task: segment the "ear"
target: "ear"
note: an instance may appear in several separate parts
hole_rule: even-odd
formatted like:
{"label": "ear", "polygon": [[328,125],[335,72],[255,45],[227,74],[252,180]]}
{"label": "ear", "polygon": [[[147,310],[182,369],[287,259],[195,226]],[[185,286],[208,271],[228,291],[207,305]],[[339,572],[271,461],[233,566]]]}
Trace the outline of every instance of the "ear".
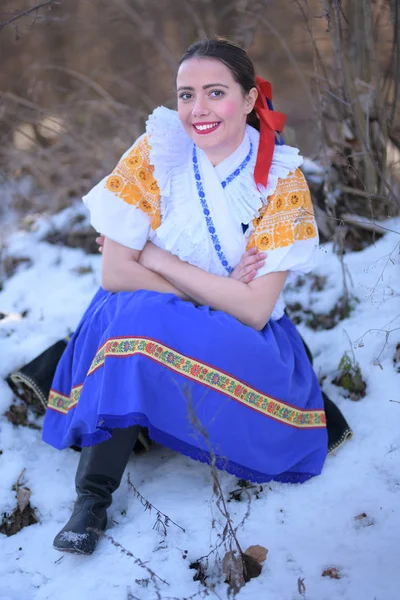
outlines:
{"label": "ear", "polygon": [[258,96],[258,92],[256,88],[254,86],[249,92],[246,98],[246,114],[250,114],[253,109]]}

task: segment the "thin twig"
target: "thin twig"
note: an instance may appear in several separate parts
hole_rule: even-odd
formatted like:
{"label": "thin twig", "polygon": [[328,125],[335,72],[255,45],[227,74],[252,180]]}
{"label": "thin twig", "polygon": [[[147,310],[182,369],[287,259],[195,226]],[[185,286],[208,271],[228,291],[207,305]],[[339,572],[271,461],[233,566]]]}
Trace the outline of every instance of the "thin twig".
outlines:
{"label": "thin twig", "polygon": [[33,12],[38,11],[42,8],[47,7],[48,5],[49,9],[52,4],[60,4],[60,0],[48,0],[43,2],[28,9],[21,11],[15,15],[7,21],[0,24],[0,31],[17,20],[22,18],[28,15]]}
{"label": "thin twig", "polygon": [[393,264],[392,254],[400,249],[400,242],[396,242],[395,246],[391,252],[389,254],[381,273],[378,279],[374,285],[373,286],[370,294],[367,299],[371,298],[374,293],[376,288],[380,281],[383,281],[383,276],[386,269],[390,262],[391,263]]}
{"label": "thin twig", "polygon": [[[131,551],[127,549],[118,542],[111,536],[102,531],[101,535],[107,539],[124,554],[128,556],[133,559],[136,564],[147,571],[155,584],[157,583],[153,580],[158,580],[170,587],[170,585],[167,581],[159,576],[139,558],[134,555]],[[157,590],[159,595],[158,588]]]}
{"label": "thin twig", "polygon": [[[210,442],[207,430],[202,424],[197,416],[193,406],[190,391],[185,384],[181,389],[186,399],[187,403],[188,416],[194,428],[203,438],[207,446],[210,456],[210,465],[213,484],[213,492],[216,497],[216,506],[225,521],[222,534],[222,542],[227,542],[230,554],[233,556],[237,549],[240,557],[240,561],[236,563],[231,572],[232,577],[228,575],[228,597],[235,597],[240,588],[244,585],[246,578],[246,566],[243,558],[244,554],[237,537],[237,528],[233,528],[233,524],[222,489],[219,478],[216,465],[216,456]],[[233,551],[233,544],[237,548]]]}
{"label": "thin twig", "polygon": [[130,473],[128,473],[127,477],[128,483],[128,487],[135,493],[136,497],[140,499],[142,505],[144,506],[145,510],[149,510],[150,513],[153,508],[157,514],[157,521],[160,515],[164,517],[164,523],[165,527],[169,527],[169,523],[171,523],[177,527],[185,533],[185,529],[174,521],[167,515],[160,510],[156,508],[153,504],[141,495],[141,494],[133,484],[131,480]]}

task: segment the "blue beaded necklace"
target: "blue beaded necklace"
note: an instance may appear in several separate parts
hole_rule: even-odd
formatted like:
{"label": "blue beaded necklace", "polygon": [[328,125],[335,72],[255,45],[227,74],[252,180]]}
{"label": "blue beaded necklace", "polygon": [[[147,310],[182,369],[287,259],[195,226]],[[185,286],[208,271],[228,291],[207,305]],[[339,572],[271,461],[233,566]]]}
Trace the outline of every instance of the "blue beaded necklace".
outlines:
{"label": "blue beaded necklace", "polygon": [[219,259],[222,265],[229,275],[234,269],[230,266],[222,249],[208,205],[205,195],[199,168],[196,148],[195,143],[193,146],[192,161],[194,173],[198,194],[210,236]]}

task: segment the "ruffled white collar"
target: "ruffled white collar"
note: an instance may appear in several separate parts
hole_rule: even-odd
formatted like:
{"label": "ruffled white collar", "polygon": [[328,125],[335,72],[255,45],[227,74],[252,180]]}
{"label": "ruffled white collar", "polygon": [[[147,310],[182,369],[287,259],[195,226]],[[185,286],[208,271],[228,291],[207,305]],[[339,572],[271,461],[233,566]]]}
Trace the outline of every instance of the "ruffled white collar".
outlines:
{"label": "ruffled white collar", "polygon": [[[238,148],[228,157],[214,168],[221,183],[239,167],[249,152],[251,143],[253,150],[252,155],[245,168],[225,186],[224,191],[229,204],[240,223],[249,224],[254,217],[258,216],[260,208],[268,202],[268,197],[274,193],[279,179],[284,179],[304,162],[298,149],[285,145],[275,147],[267,184],[266,188],[258,189],[254,180],[254,169],[256,161],[259,141],[259,132],[247,124],[244,139]],[[161,106],[155,109],[148,119],[146,126],[146,132],[149,138],[150,148],[150,161],[154,168],[154,176],[159,185],[161,196],[168,197],[170,193],[170,185],[171,175],[178,170],[187,169],[188,165],[188,158],[191,154],[193,142],[183,129],[176,111]]]}

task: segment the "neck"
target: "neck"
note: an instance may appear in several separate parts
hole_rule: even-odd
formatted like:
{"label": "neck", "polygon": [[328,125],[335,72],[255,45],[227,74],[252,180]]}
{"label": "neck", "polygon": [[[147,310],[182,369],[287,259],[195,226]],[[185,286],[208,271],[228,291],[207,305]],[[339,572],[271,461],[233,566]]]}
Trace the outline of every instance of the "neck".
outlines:
{"label": "neck", "polygon": [[236,151],[243,141],[245,134],[245,126],[238,136],[235,142],[228,145],[222,147],[209,149],[205,149],[204,152],[206,156],[213,166],[215,167],[232,154]]}

